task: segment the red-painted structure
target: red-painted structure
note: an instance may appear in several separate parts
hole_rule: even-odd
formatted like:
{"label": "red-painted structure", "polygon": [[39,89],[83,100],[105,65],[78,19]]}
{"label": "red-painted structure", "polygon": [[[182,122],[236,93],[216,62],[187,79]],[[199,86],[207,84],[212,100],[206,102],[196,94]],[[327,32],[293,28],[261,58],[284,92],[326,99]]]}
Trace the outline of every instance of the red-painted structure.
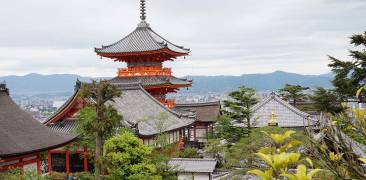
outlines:
{"label": "red-painted structure", "polygon": [[164,68],[162,64],[166,61],[174,61],[177,57],[189,55],[190,50],[180,46],[176,45],[165,39],[151,29],[150,25],[146,22],[145,9],[145,0],[141,0],[141,21],[136,29],[126,37],[110,45],[94,49],[98,56],[109,58],[119,62],[127,62],[127,68],[122,68],[118,69],[117,76],[116,78],[112,79],[112,82],[119,83],[123,83],[140,82],[146,90],[163,104],[170,108],[174,108],[175,104],[174,100],[169,100],[165,98],[167,93],[171,93],[175,92],[180,88],[191,87],[191,81],[174,77],[170,68]]}

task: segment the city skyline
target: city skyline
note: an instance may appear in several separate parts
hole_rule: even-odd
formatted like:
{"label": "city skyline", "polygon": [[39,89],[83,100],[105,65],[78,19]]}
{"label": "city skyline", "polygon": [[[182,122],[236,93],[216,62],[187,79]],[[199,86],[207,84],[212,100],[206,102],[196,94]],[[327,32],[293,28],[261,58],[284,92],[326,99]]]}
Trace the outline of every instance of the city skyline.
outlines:
{"label": "city skyline", "polygon": [[[303,74],[321,74],[329,72],[327,54],[344,59],[349,59],[347,50],[353,48],[349,44],[349,36],[364,31],[366,2],[358,0],[345,1],[337,0],[309,0],[253,1],[229,0],[224,2],[217,0],[196,1],[190,0],[183,1],[173,0],[169,1],[157,0],[153,3],[147,0],[147,21],[155,31],[175,43],[190,48],[192,52],[186,59],[180,58],[174,63],[167,63],[166,66],[174,68],[174,74],[178,76],[191,75],[237,75],[253,73],[266,73],[278,70]],[[98,1],[50,1],[41,0],[29,1],[15,0],[4,4],[0,9],[0,23],[3,28],[0,37],[0,63],[0,76],[9,75],[24,75],[29,73],[52,74],[78,74],[83,76],[102,77],[110,77],[116,75],[116,69],[125,65],[104,58],[99,60],[92,48],[112,43],[117,39],[121,39],[134,29],[139,21],[139,12],[138,1],[123,1],[112,0],[102,4]]]}

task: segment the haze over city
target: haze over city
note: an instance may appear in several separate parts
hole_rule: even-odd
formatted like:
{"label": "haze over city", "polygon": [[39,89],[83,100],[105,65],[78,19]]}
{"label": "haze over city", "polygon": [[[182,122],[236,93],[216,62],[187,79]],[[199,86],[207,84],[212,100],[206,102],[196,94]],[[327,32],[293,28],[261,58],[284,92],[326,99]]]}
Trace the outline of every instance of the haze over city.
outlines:
{"label": "haze over city", "polygon": [[[360,0],[281,0],[277,1],[235,0],[203,0],[198,1],[190,0],[181,1],[177,0],[154,0],[153,4],[148,0],[147,21],[155,31],[173,42],[191,49],[192,53],[186,59],[180,58],[174,63],[167,62],[166,66],[173,67],[175,76],[194,75],[238,75],[250,73],[264,73],[280,70],[305,74],[321,74],[329,72],[327,54],[344,59],[349,59],[347,49],[353,48],[349,44],[349,37],[353,34],[364,30],[366,22],[366,1]],[[83,0],[73,1],[69,0],[57,1],[36,0],[30,1],[18,0],[4,2],[0,8],[0,23],[2,31],[0,35],[0,76],[9,75],[24,75],[29,73],[52,74],[76,74],[95,77],[111,77],[115,75],[117,69],[126,65],[122,63],[117,63],[107,59],[101,59],[95,55],[94,48],[109,44],[123,37],[134,29],[139,21],[138,8],[135,1],[108,0],[110,1]]]}

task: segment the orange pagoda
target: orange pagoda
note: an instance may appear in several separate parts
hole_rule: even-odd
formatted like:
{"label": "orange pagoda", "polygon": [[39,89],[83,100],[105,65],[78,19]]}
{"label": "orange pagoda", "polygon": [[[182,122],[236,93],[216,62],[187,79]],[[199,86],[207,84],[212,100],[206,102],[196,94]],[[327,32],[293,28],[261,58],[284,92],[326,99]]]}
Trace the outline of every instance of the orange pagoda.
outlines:
{"label": "orange pagoda", "polygon": [[141,21],[133,32],[122,39],[110,45],[94,49],[98,56],[109,58],[119,62],[127,62],[127,68],[122,68],[118,69],[117,76],[111,80],[111,83],[116,84],[121,84],[140,83],[144,88],[149,93],[167,107],[172,108],[176,107],[174,100],[166,99],[166,94],[176,92],[180,88],[191,87],[192,82],[186,79],[177,78],[172,75],[172,69],[163,67],[163,63],[166,61],[173,61],[179,57],[189,55],[190,50],[181,46],[176,45],[165,39],[161,36],[151,29],[150,25],[146,21],[146,17],[145,0],[140,0]]}

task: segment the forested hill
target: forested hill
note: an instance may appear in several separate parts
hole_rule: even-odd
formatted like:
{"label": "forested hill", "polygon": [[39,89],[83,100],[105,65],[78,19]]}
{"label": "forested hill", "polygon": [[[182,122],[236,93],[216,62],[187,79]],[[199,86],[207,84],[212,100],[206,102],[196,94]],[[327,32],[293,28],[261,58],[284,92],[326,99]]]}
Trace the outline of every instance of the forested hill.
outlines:
{"label": "forested hill", "polygon": [[279,71],[275,71],[277,72],[262,74],[247,74],[240,76],[187,76],[188,79],[192,79],[194,83],[192,88],[189,89],[190,92],[222,92],[229,91],[243,85],[254,88],[258,91],[273,91],[283,87],[286,83],[291,84],[296,84],[312,88],[318,87],[331,88],[332,86],[331,81],[333,77],[331,73],[320,75],[304,75]]}
{"label": "forested hill", "polygon": [[[278,71],[265,74],[247,74],[240,76],[187,76],[188,79],[192,79],[194,84],[192,88],[189,88],[188,92],[200,93],[215,92],[225,92],[236,88],[242,85],[244,85],[255,88],[259,91],[269,91],[276,90],[282,87],[287,83],[292,84],[297,84],[309,87],[315,87],[320,86],[328,88],[332,86],[330,82],[332,78],[332,74],[318,75],[303,75]],[[22,76],[6,76],[0,77],[0,81],[6,81],[7,85],[11,90],[12,93],[17,94],[29,94],[52,93],[72,93],[73,91],[76,79],[80,79],[82,81],[87,81],[91,79],[90,77],[82,77],[77,75],[69,74],[45,75],[33,74]],[[187,92],[187,90],[182,90],[183,92]]]}

